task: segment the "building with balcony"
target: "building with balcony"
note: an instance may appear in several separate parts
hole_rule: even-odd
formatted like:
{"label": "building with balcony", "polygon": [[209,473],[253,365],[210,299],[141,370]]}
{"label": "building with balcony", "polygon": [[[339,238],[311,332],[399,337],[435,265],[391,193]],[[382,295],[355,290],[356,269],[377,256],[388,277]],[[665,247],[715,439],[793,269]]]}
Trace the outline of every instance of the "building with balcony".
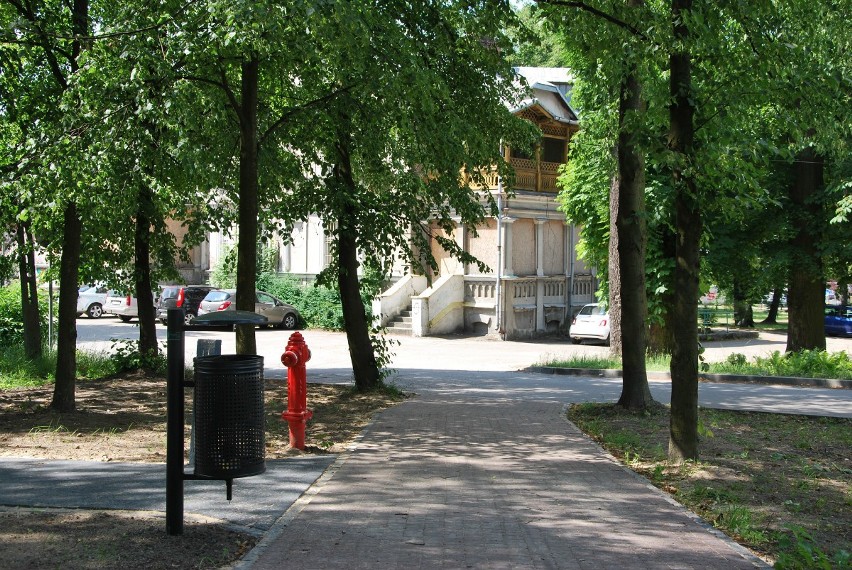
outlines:
{"label": "building with balcony", "polygon": [[569,104],[571,84],[568,70],[563,68],[518,68],[531,87],[531,97],[513,112],[540,127],[542,138],[532,154],[508,148],[502,150],[516,173],[510,189],[494,171],[485,175],[487,190],[494,194],[500,214],[475,228],[475,232],[460,223],[448,237],[485,264],[489,269],[483,273],[476,264],[462,264],[434,241],[431,252],[438,262],[438,271],[428,275],[405,275],[374,302],[373,311],[379,323],[394,331],[421,336],[456,333],[494,334],[506,339],[529,338],[566,329],[574,313],[585,303],[593,302],[597,284],[594,269],[577,259],[576,250],[579,229],[566,221],[556,202],[558,170],[567,160],[568,143],[579,128],[578,117]]}

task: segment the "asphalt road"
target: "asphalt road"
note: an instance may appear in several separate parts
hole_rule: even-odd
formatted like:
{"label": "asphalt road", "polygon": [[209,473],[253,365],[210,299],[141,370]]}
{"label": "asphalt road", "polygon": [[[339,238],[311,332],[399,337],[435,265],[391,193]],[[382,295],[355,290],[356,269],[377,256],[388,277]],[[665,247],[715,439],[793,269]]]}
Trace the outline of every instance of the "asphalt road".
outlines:
{"label": "asphalt road", "polygon": [[[573,345],[568,341],[551,339],[526,342],[501,341],[488,338],[455,336],[414,338],[400,336],[391,338],[399,343],[392,348],[395,355],[392,366],[397,371],[390,380],[404,389],[420,392],[450,393],[463,391],[472,396],[538,399],[566,403],[588,401],[612,401],[619,398],[621,379],[555,376],[524,372],[525,368],[557,358],[582,355],[605,355],[609,348],[598,345]],[[852,390],[776,386],[768,385],[719,384],[702,382],[699,391],[700,405],[719,408],[852,417]],[[313,355],[308,365],[308,380],[314,382],[351,383],[351,368],[345,334],[325,331],[301,331]],[[109,350],[111,338],[135,339],[139,333],[137,327],[110,317],[99,319],[78,319],[78,347],[88,350]],[[784,350],[787,336],[777,333],[762,333],[758,339],[710,342],[705,344],[704,358],[709,362],[725,360],[730,353],[741,353],[751,357]],[[291,331],[257,330],[258,354],[265,356],[265,376],[272,381],[286,379],[286,368],[279,362]],[[195,338],[220,338],[223,342],[223,354],[233,353],[235,340],[233,332],[199,332],[186,334],[186,362],[190,363],[195,353]],[[670,398],[670,382],[651,380],[650,385],[655,399],[667,403]],[[828,350],[852,352],[852,339],[829,338]],[[165,343],[165,327],[158,325],[158,336]]]}

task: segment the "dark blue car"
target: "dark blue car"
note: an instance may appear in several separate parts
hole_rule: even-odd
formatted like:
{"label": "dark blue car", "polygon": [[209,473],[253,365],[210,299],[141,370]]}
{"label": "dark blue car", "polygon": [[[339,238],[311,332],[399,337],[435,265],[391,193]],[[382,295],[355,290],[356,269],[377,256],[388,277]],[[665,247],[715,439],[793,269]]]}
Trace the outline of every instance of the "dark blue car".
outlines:
{"label": "dark blue car", "polygon": [[826,336],[852,336],[852,307],[841,305],[827,305],[825,308],[824,327]]}

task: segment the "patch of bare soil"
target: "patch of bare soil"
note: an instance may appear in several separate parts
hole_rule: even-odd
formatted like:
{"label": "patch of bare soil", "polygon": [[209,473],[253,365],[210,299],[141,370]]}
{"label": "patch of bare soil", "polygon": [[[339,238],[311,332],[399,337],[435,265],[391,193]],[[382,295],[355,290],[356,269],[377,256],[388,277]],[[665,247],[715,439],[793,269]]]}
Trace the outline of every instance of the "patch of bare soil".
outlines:
{"label": "patch of bare soil", "polygon": [[[224,567],[241,558],[256,542],[258,538],[229,530],[218,521],[186,517],[183,536],[166,536],[163,513],[6,508],[0,510],[0,568],[121,568],[126,570],[171,568],[192,569]],[[0,462],[3,456],[113,462],[166,462],[166,380],[133,373],[114,378],[77,383],[77,411],[63,415],[49,409],[53,386],[0,392]],[[360,395],[347,386],[309,384],[308,405],[315,413],[306,429],[306,451],[290,450],[288,424],[279,418],[287,406],[285,382],[266,382],[266,459],[277,459],[307,453],[337,453],[343,451],[370,420],[373,414],[398,402],[402,396],[380,391]],[[192,391],[187,389],[186,450],[189,446]]]}

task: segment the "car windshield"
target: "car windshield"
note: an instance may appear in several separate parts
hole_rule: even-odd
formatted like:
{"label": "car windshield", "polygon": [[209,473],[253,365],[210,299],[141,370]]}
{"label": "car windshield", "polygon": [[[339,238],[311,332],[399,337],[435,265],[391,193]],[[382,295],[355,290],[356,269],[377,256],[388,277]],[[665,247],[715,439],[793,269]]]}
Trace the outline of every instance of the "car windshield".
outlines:
{"label": "car windshield", "polygon": [[227,300],[230,296],[230,293],[223,291],[210,291],[206,296],[203,301],[208,301],[215,302]]}

